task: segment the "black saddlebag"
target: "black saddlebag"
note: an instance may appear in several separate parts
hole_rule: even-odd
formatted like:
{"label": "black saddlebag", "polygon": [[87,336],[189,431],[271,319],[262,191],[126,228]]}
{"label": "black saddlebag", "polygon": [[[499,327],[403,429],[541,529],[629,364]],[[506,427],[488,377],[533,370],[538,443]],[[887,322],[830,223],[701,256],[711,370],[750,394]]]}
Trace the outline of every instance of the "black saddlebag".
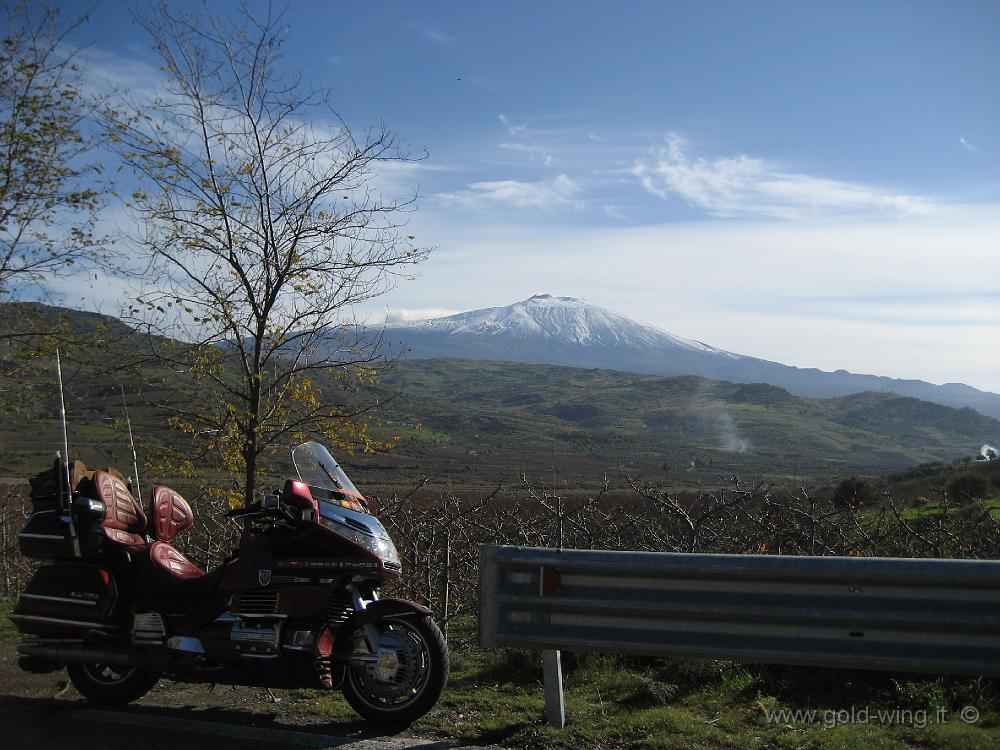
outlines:
{"label": "black saddlebag", "polygon": [[52,560],[62,558],[73,558],[75,554],[67,513],[57,509],[37,512],[32,515],[18,536],[18,545],[22,555],[35,559]]}
{"label": "black saddlebag", "polygon": [[[30,496],[34,512],[19,535],[18,540],[19,549],[24,556],[44,560],[55,560],[81,557],[81,551],[99,554],[102,538],[99,518],[78,502],[70,509],[70,502],[65,491],[66,479],[66,466],[57,458],[52,467],[30,479],[31,492]],[[69,466],[70,484],[76,489],[92,482],[92,474],[81,461],[73,461]],[[76,528],[79,546],[74,546],[69,520],[71,513],[77,521]]]}
{"label": "black saddlebag", "polygon": [[89,630],[114,630],[113,615],[117,594],[113,576],[106,570],[95,565],[79,563],[59,563],[39,567],[18,600],[17,606],[10,616],[21,633],[40,636],[80,637]]}

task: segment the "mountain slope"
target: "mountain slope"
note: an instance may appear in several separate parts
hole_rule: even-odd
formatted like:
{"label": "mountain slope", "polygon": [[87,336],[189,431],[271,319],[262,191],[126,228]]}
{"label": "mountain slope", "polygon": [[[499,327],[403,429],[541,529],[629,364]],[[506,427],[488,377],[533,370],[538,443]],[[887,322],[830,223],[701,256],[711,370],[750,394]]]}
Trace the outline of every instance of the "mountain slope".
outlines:
{"label": "mountain slope", "polygon": [[[383,440],[399,437],[395,448],[373,455],[341,456],[354,478],[370,489],[396,491],[425,476],[478,491],[504,478],[516,482],[519,473],[572,488],[598,486],[605,473],[614,481],[619,467],[651,479],[663,477],[680,487],[716,482],[733,474],[795,483],[824,482],[850,474],[884,474],[928,462],[948,462],[977,452],[983,443],[1000,443],[1000,422],[970,409],[955,409],[891,394],[869,393],[824,400],[797,397],[777,386],[714,381],[697,377],[667,377],[561,366],[449,360],[402,360],[385,372],[378,394],[380,426],[373,427],[373,437]],[[174,382],[175,374],[148,362],[116,375],[113,381],[84,361],[63,360],[72,451],[92,465],[129,465],[128,438],[119,424],[122,405],[117,383],[124,383],[140,454],[154,456],[170,412],[158,405],[197,400],[200,394]],[[6,409],[0,431],[4,474],[18,481],[51,461],[52,452],[62,441],[54,390],[49,386],[35,410]],[[127,340],[131,331],[119,321],[103,316],[44,308],[45,314],[66,315],[73,332],[98,331],[107,338]],[[0,389],[25,386],[15,378],[5,383],[0,370]],[[591,337],[604,336],[591,319]],[[140,475],[151,478],[151,468],[142,466]],[[38,363],[46,375],[52,362]],[[334,391],[338,382],[319,384]],[[691,351],[682,339],[676,346]]]}
{"label": "mountain slope", "polygon": [[352,464],[375,483],[377,475],[425,473],[461,486],[477,486],[503,476],[514,477],[521,471],[549,482],[554,477],[567,486],[594,486],[605,473],[614,479],[620,466],[652,479],[664,476],[678,485],[714,482],[734,474],[786,482],[824,482],[852,474],[884,474],[930,461],[949,462],[977,452],[982,442],[1000,434],[1000,422],[970,409],[955,409],[892,394],[869,393],[827,400],[801,398],[775,386],[712,381],[695,377],[663,377],[558,366],[449,360],[400,361],[384,377],[384,388],[399,395],[391,403],[391,427],[402,439],[389,455],[355,458]]}
{"label": "mountain slope", "polygon": [[796,395],[821,398],[844,396],[869,391],[895,393],[954,407],[969,407],[991,417],[1000,417],[1000,395],[957,384],[936,385],[922,381],[795,367],[725,351],[697,341],[682,338],[571,297],[556,297],[541,294],[509,306],[476,310],[451,316],[387,327],[384,339],[395,352],[412,359],[451,357],[464,359],[552,364],[660,375],[691,375],[740,383],[764,383],[782,387]]}

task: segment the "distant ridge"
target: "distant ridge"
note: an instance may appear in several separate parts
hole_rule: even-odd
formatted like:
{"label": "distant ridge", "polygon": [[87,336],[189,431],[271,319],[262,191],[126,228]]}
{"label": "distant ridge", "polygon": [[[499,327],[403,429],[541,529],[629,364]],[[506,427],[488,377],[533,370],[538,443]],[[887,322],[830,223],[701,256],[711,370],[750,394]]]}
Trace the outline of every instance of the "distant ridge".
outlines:
{"label": "distant ridge", "polygon": [[438,318],[387,326],[384,339],[392,350],[411,360],[447,357],[476,360],[522,362],[608,369],[656,375],[691,375],[740,383],[764,383],[781,387],[796,395],[823,398],[844,396],[869,391],[895,393],[949,406],[971,408],[991,417],[1000,418],[1000,394],[982,391],[963,384],[937,385],[922,381],[797,367],[733,353],[644,324],[574,297],[539,294],[507,306],[481,309]]}

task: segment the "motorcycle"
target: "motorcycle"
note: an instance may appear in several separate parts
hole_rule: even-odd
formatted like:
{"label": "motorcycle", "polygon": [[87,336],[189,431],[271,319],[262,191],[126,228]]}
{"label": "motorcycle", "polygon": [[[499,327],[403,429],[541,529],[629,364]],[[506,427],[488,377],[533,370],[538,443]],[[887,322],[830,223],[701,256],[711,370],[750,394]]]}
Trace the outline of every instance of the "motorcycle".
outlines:
{"label": "motorcycle", "polygon": [[31,480],[35,511],[18,537],[23,554],[45,561],[31,578],[10,617],[24,638],[18,647],[21,669],[44,673],[66,668],[73,684],[84,697],[99,704],[125,704],[144,696],[162,676],[175,681],[290,688],[339,689],[356,712],[370,721],[408,725],[434,707],[446,684],[449,666],[447,646],[428,609],[414,602],[377,596],[383,582],[399,577],[402,567],[394,544],[365,499],[324,446],[308,441],[291,451],[297,479],[288,479],[281,490],[227,514],[243,526],[238,548],[219,566],[206,572],[171,544],[179,534],[195,525],[191,507],[179,493],[161,484],[153,487],[149,517],[133,495],[132,482],[113,469],[89,472],[82,463],[57,459],[52,469]]}

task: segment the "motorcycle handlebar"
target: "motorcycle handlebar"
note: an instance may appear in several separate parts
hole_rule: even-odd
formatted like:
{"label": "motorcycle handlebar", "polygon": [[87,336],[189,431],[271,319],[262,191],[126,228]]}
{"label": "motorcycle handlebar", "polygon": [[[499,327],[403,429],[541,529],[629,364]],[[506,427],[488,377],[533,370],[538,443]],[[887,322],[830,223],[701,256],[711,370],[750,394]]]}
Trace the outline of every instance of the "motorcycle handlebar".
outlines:
{"label": "motorcycle handlebar", "polygon": [[282,518],[294,523],[296,519],[294,515],[286,506],[279,505],[275,507],[263,507],[260,502],[256,502],[251,505],[230,510],[225,513],[225,517],[237,520],[241,520],[246,518],[266,516],[277,518]]}

